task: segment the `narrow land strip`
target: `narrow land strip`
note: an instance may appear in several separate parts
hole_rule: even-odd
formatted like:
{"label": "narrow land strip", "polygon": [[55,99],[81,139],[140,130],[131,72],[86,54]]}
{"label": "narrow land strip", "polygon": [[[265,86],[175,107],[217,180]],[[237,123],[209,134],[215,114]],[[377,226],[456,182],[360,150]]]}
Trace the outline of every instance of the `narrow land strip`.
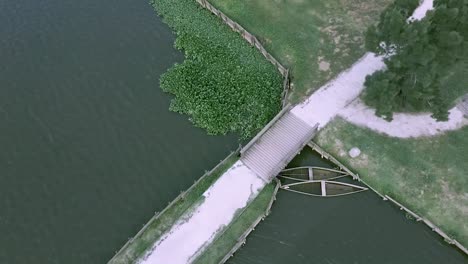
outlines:
{"label": "narrow land strip", "polygon": [[185,214],[179,218],[173,227],[160,239],[155,243],[152,249],[137,263],[170,263],[175,264],[192,262],[197,253],[202,252],[206,246],[210,244],[217,234],[234,219],[237,211],[245,207],[262,189],[266,185],[263,181],[240,161],[238,161],[228,170],[203,194],[204,200],[190,212]]}
{"label": "narrow land strip", "polygon": [[279,183],[269,183],[252,202],[238,214],[235,218],[216,238],[195,260],[194,263],[199,264],[214,264],[223,263],[232,256],[233,253],[245,242],[246,238],[260,222],[263,219],[268,215],[279,188]]}
{"label": "narrow land strip", "polygon": [[232,153],[211,170],[198,179],[188,190],[182,193],[176,198],[161,212],[157,212],[143,228],[120,249],[108,263],[111,264],[126,264],[133,263],[152,247],[156,241],[170,229],[178,219],[188,212],[190,212],[195,205],[201,201],[204,192],[229,168],[238,160],[237,151]]}

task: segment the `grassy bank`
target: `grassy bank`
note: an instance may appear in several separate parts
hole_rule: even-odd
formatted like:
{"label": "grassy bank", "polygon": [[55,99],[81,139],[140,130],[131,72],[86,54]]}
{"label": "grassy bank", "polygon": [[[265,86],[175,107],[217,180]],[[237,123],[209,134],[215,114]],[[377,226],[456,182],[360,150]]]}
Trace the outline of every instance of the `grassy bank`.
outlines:
{"label": "grassy bank", "polygon": [[[391,138],[350,124],[341,119],[336,119],[318,134],[316,139],[318,144],[358,173],[363,179],[380,192],[392,196],[417,213],[433,222],[464,245],[468,246],[468,223],[463,220],[468,218],[468,177],[466,177],[468,169],[468,128],[446,133],[437,137],[414,139],[401,139]],[[347,152],[354,146],[361,148],[362,154],[358,157],[353,159],[348,156]]]}
{"label": "grassy bank", "polygon": [[220,262],[238,242],[240,237],[246,232],[259,217],[264,216],[267,209],[272,198],[275,193],[275,189],[276,183],[269,183],[260,193],[244,210],[240,212],[224,231],[217,237],[195,261],[194,263],[201,264],[216,264]]}
{"label": "grassy bank", "polygon": [[190,120],[197,126],[206,129],[209,134],[225,134],[229,132],[237,132],[244,138],[250,137],[260,130],[279,110],[281,105],[282,78],[276,68],[265,59],[258,50],[248,44],[239,34],[234,32],[218,18],[202,7],[194,0],[152,0],[152,4],[157,12],[162,16],[164,21],[174,30],[177,36],[175,47],[185,52],[185,59],[183,63],[177,64],[161,77],[161,86],[163,90],[174,95],[170,109],[176,112],[189,115]]}
{"label": "grassy bank", "polygon": [[184,194],[178,197],[160,214],[153,217],[139,234],[134,237],[132,241],[124,246],[121,251],[112,258],[109,264],[128,264],[133,263],[147,251],[165,232],[169,230],[172,226],[181,216],[195,205],[201,202],[203,198],[203,193],[229,168],[238,160],[237,155],[232,155],[225,160],[209,174],[205,175],[202,179],[197,182]]}
{"label": "grassy bank", "polygon": [[291,69],[294,87],[290,99],[296,102],[308,93],[318,88],[328,80],[351,65],[365,53],[364,34],[369,25],[378,22],[381,11],[394,0],[329,0],[325,1],[317,0],[273,1],[257,0],[245,1],[223,0],[210,0],[210,2],[259,38],[267,49],[284,65]]}

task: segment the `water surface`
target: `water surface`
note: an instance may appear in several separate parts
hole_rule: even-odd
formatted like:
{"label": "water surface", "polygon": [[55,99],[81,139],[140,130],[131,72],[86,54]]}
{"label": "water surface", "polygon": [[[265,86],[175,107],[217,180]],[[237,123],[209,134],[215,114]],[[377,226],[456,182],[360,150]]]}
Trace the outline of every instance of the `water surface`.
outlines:
{"label": "water surface", "polygon": [[0,263],[25,264],[83,264],[104,263],[157,211],[162,209],[183,190],[237,146],[237,140],[234,136],[222,137],[209,137],[203,131],[192,126],[185,117],[168,111],[169,97],[162,93],[158,85],[159,76],[175,62],[182,60],[182,55],[173,48],[174,37],[168,27],[162,23],[146,0],[73,0],[0,0],[0,208]]}
{"label": "water surface", "polygon": [[[378,195],[370,191],[363,192],[347,196],[331,198],[312,197],[281,190],[273,206],[271,215],[264,220],[248,238],[245,246],[238,251],[228,263],[233,264],[302,264],[306,263],[321,264],[377,264],[397,263],[402,264],[439,264],[444,263],[457,264],[468,263],[465,255],[443,241],[441,237],[424,225],[408,218],[404,213],[387,202],[382,200]],[[319,155],[307,148],[288,165],[292,167],[310,165],[314,166],[331,167],[332,165],[321,159]]]}
{"label": "water surface", "polygon": [[[169,97],[158,88],[158,76],[175,62],[182,60],[182,55],[173,49],[174,37],[145,0],[80,0],[0,0],[0,208],[0,263],[81,264],[105,263],[155,212],[160,210],[183,190],[237,146],[236,137],[208,137],[203,130],[194,128],[183,116],[168,112]],[[281,191],[272,212],[250,237],[246,246],[237,253],[230,263],[466,263],[466,259],[424,226],[409,220],[399,211],[370,192],[338,199],[315,199]],[[304,154],[293,162],[300,164],[317,164],[324,161]]]}

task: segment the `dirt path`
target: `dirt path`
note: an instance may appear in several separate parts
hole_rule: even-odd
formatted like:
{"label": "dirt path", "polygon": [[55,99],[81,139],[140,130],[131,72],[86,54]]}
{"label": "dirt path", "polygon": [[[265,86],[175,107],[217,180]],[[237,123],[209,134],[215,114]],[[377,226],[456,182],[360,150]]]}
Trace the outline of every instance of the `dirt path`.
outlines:
{"label": "dirt path", "polygon": [[343,72],[334,79],[322,87],[314,93],[302,103],[294,107],[291,111],[294,114],[312,127],[319,123],[319,129],[322,128],[344,109],[350,103],[357,98],[364,88],[364,82],[366,76],[373,73],[378,70],[383,69],[385,65],[382,56],[377,56],[373,53],[366,53],[360,60],[347,70]]}
{"label": "dirt path", "polygon": [[[393,137],[406,138],[413,137],[434,136],[443,133],[447,131],[456,130],[468,124],[468,120],[462,111],[463,107],[460,105],[449,110],[449,120],[446,122],[438,122],[432,118],[430,113],[413,114],[403,113],[395,113],[392,122],[388,122],[375,116],[375,109],[370,108],[358,99],[340,111],[339,115],[349,122],[359,126],[365,127],[380,133],[386,134]],[[424,0],[409,19],[409,21],[422,19],[429,10],[433,9],[433,0]]]}
{"label": "dirt path", "polygon": [[[468,124],[468,120],[464,116],[461,110],[456,107],[450,110],[449,121],[445,122],[438,122],[427,113],[416,114],[396,113],[392,122],[388,122],[380,118],[375,116],[375,110],[366,106],[357,98],[364,88],[365,77],[373,73],[378,70],[384,69],[383,57],[368,53],[350,68],[342,73],[336,78],[325,85],[303,102],[292,109],[292,112],[306,122],[312,125],[319,122],[319,129],[322,128],[337,115],[352,123],[360,126],[369,128],[377,132],[386,134],[390,136],[403,138],[429,136],[437,135],[452,130],[458,129]],[[433,0],[424,0],[414,13],[410,20],[417,20],[422,19],[425,15],[433,7]]]}
{"label": "dirt path", "polygon": [[468,120],[456,106],[450,110],[449,121],[445,122],[438,122],[432,118],[430,113],[413,114],[403,113],[394,113],[392,122],[388,122],[381,118],[375,116],[375,109],[370,108],[361,101],[356,99],[355,101],[342,110],[339,114],[340,116],[349,122],[356,125],[368,128],[377,132],[385,134],[393,137],[404,138],[430,136],[441,134],[447,131],[456,130],[468,124]]}

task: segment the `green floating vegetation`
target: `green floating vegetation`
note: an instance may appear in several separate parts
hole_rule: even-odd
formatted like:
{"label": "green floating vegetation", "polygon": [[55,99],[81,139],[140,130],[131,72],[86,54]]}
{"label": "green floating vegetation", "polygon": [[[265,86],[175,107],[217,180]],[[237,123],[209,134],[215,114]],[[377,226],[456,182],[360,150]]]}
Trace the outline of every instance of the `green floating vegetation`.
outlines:
{"label": "green floating vegetation", "polygon": [[215,239],[203,252],[194,262],[196,264],[218,264],[230,251],[239,241],[241,237],[254,223],[258,218],[264,216],[271,200],[275,194],[275,189],[276,183],[274,182],[266,186],[250,204],[242,211],[234,219],[226,228],[223,232],[218,235]]}
{"label": "green floating vegetation", "polygon": [[107,264],[127,264],[134,263],[138,258],[142,257],[163,234],[170,229],[177,220],[192,207],[202,201],[204,192],[229,168],[238,160],[237,155],[232,155],[225,160],[211,173],[205,176],[194,185],[182,196],[180,196],[172,203],[160,214],[152,218],[141,233],[134,237],[133,241],[125,245],[123,249],[110,260]]}
{"label": "green floating vegetation", "polygon": [[448,120],[448,109],[453,105],[456,98],[468,92],[467,80],[468,66],[468,6],[466,1],[452,0],[438,0],[434,2],[436,8],[427,14],[422,20],[407,23],[407,19],[418,5],[419,0],[398,0],[382,14],[378,25],[370,27],[367,33],[366,44],[369,50],[382,54],[393,56],[385,60],[387,69],[376,73],[366,79],[366,92],[364,98],[366,103],[376,108],[376,114],[390,121],[394,112],[401,111],[431,111],[437,120]]}
{"label": "green floating vegetation", "polygon": [[177,36],[175,47],[185,52],[185,62],[175,65],[161,77],[161,86],[163,90],[174,95],[170,108],[173,111],[189,115],[191,120],[196,126],[206,129],[209,134],[225,134],[229,132],[238,132],[242,138],[248,138],[257,132],[280,110],[281,102],[282,78],[276,68],[265,59],[258,50],[248,44],[239,34],[234,32],[218,18],[203,8],[194,0],[152,0],[151,3],[167,24],[176,32]]}

